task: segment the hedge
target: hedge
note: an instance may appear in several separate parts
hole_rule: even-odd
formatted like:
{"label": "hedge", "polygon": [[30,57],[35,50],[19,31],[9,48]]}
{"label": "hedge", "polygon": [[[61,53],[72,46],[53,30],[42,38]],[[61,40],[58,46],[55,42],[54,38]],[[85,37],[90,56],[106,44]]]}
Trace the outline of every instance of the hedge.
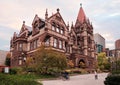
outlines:
{"label": "hedge", "polygon": [[104,82],[105,85],[120,85],[120,75],[109,75],[111,76],[107,76]]}

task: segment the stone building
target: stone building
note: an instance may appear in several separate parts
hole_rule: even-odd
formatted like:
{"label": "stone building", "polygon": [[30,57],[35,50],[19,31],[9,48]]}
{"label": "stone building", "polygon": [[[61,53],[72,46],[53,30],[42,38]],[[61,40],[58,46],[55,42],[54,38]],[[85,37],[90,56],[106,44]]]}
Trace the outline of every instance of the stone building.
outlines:
{"label": "stone building", "polygon": [[115,41],[115,49],[120,49],[120,39],[119,39]]}
{"label": "stone building", "polygon": [[51,46],[54,50],[65,53],[67,58],[71,60],[72,60],[76,67],[78,67],[81,61],[82,62],[85,64],[86,68],[94,68],[96,60],[95,45],[93,34],[93,27],[89,20],[86,16],[82,7],[81,5],[75,24],[75,26],[72,22],[71,26],[65,24],[65,22],[60,13],[60,11],[58,8],[56,13],[49,17],[48,18],[48,13],[46,9],[45,15],[45,19],[41,19],[38,15],[35,15],[35,16],[32,23],[32,27],[26,25],[24,21],[20,31],[18,35],[15,31],[12,38],[10,42],[10,49],[12,56],[12,60],[11,58],[12,63],[10,64],[14,67],[15,66],[23,66],[27,56],[34,58],[34,56],[33,55],[37,48],[41,46],[41,44],[43,44],[47,47]]}

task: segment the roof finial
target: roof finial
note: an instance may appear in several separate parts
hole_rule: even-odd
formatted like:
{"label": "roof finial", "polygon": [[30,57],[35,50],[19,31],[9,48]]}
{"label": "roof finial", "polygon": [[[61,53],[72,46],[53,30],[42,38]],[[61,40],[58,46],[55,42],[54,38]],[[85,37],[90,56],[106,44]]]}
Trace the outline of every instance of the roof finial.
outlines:
{"label": "roof finial", "polygon": [[48,17],[48,12],[46,8],[45,19],[49,18]]}
{"label": "roof finial", "polygon": [[80,7],[82,7],[82,3],[80,3]]}
{"label": "roof finial", "polygon": [[25,21],[23,21],[23,24],[25,24]]}
{"label": "roof finial", "polygon": [[61,11],[59,10],[61,9],[57,8],[57,12]]}
{"label": "roof finial", "polygon": [[73,27],[73,20],[72,23],[71,27]]}

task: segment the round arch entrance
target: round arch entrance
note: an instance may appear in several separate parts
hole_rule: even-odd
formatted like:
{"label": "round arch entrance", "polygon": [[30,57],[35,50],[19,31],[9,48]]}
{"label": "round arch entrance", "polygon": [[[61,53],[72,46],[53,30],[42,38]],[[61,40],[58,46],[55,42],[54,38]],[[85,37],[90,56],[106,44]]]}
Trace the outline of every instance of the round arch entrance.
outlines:
{"label": "round arch entrance", "polygon": [[82,59],[80,59],[78,64],[79,68],[85,68],[86,66],[86,64],[84,60]]}

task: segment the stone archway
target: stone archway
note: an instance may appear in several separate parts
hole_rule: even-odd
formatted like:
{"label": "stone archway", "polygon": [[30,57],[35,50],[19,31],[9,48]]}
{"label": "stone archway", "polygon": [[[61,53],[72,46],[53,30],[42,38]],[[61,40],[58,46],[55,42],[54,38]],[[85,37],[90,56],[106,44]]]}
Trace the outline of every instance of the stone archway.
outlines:
{"label": "stone archway", "polygon": [[86,66],[86,64],[84,60],[82,59],[80,59],[78,64],[79,68],[85,68]]}

